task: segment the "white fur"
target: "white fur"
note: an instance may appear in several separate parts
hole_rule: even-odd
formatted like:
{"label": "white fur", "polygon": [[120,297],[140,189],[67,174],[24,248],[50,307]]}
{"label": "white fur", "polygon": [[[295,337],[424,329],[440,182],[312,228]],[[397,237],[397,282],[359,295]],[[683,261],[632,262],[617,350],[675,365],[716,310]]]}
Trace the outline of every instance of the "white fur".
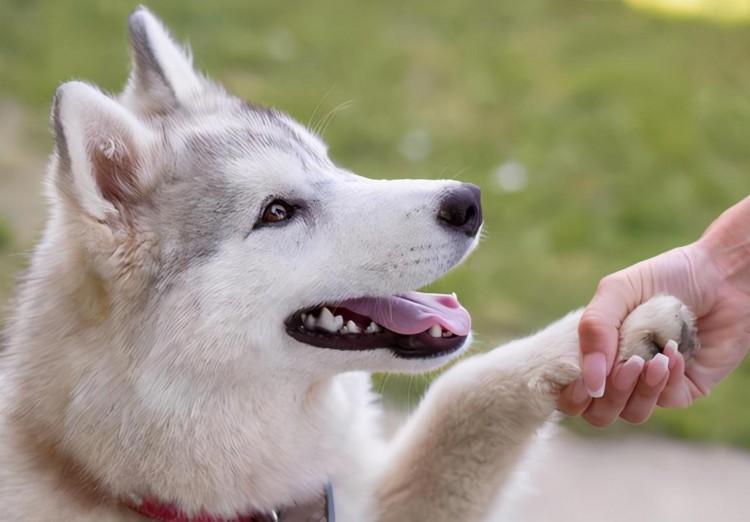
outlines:
{"label": "white fur", "polygon": [[[249,510],[267,510],[311,499],[330,481],[334,487],[338,521],[475,520],[484,516],[536,432],[553,412],[557,391],[578,376],[577,314],[572,314],[539,333],[459,363],[435,382],[417,411],[390,445],[380,436],[380,410],[370,387],[370,371],[421,372],[436,369],[464,351],[433,359],[402,360],[388,350],[346,351],[320,349],[296,342],[284,331],[283,320],[299,308],[364,295],[391,295],[425,286],[464,259],[478,241],[442,227],[434,216],[441,196],[459,185],[455,181],[367,180],[333,166],[319,140],[284,114],[248,108],[188,68],[189,61],[150,14],[140,9],[130,22],[148,34],[150,50],[142,47],[126,92],[117,102],[83,83],[65,84],[57,92],[57,154],[49,168],[51,216],[19,292],[0,369],[0,520],[137,521],[138,517],[118,503],[124,497],[150,495],[176,502],[186,513],[203,509],[224,517]],[[253,227],[266,200],[282,195],[305,203],[305,212],[283,227]],[[116,180],[133,184],[133,197],[115,203],[107,201],[91,173],[91,140],[103,146],[102,168]],[[625,328],[651,332],[680,331],[680,316],[652,313],[675,304],[669,297],[646,304],[653,309]],[[119,131],[135,137],[124,159],[136,158],[137,179],[129,179],[110,159],[120,151]],[[75,191],[66,195],[65,180],[73,175]],[[171,91],[178,99],[164,102]]]}
{"label": "white fur", "polygon": [[[192,65],[192,57],[187,49],[176,45],[160,21],[144,8],[139,8],[131,17],[131,23],[139,24],[148,39],[150,49],[163,71],[163,76],[169,80],[169,85],[151,85],[151,90],[155,96],[147,97],[142,96],[139,87],[132,75],[121,97],[123,104],[145,112],[161,109],[165,103],[165,98],[174,97],[176,102],[183,103],[198,96],[206,87],[206,81],[195,72]],[[137,67],[137,60],[134,59],[134,74]]]}
{"label": "white fur", "polygon": [[74,192],[81,196],[80,203],[84,211],[97,220],[103,220],[116,210],[111,203],[103,199],[95,181],[88,148],[97,148],[110,158],[123,153],[123,134],[139,142],[139,148],[145,148],[144,137],[150,132],[129,111],[91,86],[81,82],[68,82],[58,89],[59,103],[59,118],[62,130],[67,135],[68,151],[72,165]]}

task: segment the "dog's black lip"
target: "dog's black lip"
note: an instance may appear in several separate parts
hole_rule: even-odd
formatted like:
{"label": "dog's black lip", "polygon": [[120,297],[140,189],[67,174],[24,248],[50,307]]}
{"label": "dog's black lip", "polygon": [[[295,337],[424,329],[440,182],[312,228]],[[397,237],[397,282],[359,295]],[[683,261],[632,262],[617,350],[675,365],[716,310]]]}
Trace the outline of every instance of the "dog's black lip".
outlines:
{"label": "dog's black lip", "polygon": [[319,348],[347,351],[367,351],[383,349],[389,350],[396,356],[403,359],[429,359],[451,354],[459,349],[465,342],[468,336],[433,337],[426,332],[410,335],[399,334],[384,328],[382,332],[376,333],[344,334],[335,334],[322,331],[309,331],[303,327],[302,314],[311,312],[320,307],[312,307],[294,313],[285,321],[286,333],[299,342]]}

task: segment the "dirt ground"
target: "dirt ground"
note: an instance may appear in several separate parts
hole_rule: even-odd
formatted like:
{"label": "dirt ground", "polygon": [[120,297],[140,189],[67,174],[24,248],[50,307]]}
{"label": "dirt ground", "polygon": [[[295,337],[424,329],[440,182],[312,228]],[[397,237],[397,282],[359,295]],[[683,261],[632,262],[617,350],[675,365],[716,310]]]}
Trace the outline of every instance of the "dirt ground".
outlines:
{"label": "dirt ground", "polygon": [[[514,487],[512,502],[500,502],[487,522],[750,522],[750,452],[719,445],[687,443],[673,439],[649,436],[585,438],[555,426],[545,432],[545,439],[532,450],[531,456],[523,466],[524,472],[519,486]],[[388,409],[385,418],[386,434],[393,434],[408,416],[404,411]]]}
{"label": "dirt ground", "polygon": [[[550,446],[545,457],[535,463],[530,479],[535,492],[527,494],[515,509],[511,521],[516,522],[744,522],[750,521],[750,454],[721,446],[687,444],[673,440],[649,437],[613,439],[584,439],[569,433],[562,432],[548,442]],[[497,515],[493,520],[501,520]]]}

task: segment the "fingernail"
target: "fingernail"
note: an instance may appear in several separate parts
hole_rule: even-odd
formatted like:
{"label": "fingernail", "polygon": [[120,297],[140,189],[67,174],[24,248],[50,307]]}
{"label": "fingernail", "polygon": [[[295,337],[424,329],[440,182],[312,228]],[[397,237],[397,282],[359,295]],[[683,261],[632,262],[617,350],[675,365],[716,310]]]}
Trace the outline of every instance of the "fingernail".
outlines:
{"label": "fingernail", "polygon": [[677,343],[673,340],[669,340],[666,344],[663,351],[664,355],[668,357],[669,361],[668,367],[671,371],[675,367],[677,363],[677,359],[679,352]]}
{"label": "fingernail", "polygon": [[669,359],[663,354],[659,353],[650,361],[647,370],[646,368],[645,380],[647,385],[651,387],[656,387],[668,372]]}
{"label": "fingernail", "polygon": [[613,377],[612,383],[615,388],[621,391],[626,391],[632,388],[636,382],[645,365],[645,360],[641,357],[637,355],[634,355],[619,367],[618,374]]}
{"label": "fingernail", "polygon": [[586,389],[582,379],[578,379],[575,384],[571,394],[571,398],[574,403],[579,404],[583,404],[591,397]]}
{"label": "fingernail", "polygon": [[605,389],[605,384],[607,372],[606,369],[606,356],[602,353],[596,352],[584,356],[582,366],[582,371],[584,378],[584,384],[589,395],[594,398],[598,398],[603,396]]}

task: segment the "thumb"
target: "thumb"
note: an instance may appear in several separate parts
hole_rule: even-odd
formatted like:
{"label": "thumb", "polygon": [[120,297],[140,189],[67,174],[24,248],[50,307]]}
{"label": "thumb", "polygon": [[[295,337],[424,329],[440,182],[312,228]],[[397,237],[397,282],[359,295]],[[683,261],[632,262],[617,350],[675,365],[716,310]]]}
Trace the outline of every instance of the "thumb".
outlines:
{"label": "thumb", "polygon": [[605,278],[601,281],[593,298],[582,314],[578,329],[580,348],[582,356],[582,378],[586,389],[592,397],[601,397],[604,393],[606,379],[612,369],[617,353],[619,341],[619,328],[630,311],[636,307],[636,297],[629,279],[623,271]]}

